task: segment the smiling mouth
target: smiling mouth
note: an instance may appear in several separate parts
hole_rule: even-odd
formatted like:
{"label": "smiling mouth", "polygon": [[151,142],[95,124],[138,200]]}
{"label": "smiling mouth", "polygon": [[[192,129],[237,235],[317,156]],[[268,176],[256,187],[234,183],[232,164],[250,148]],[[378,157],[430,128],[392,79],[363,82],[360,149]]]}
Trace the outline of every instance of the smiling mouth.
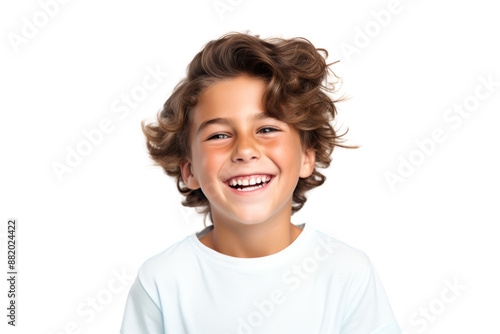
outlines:
{"label": "smiling mouth", "polygon": [[260,183],[252,185],[241,185],[237,184],[233,186],[233,185],[228,184],[229,187],[235,190],[242,192],[246,192],[256,190],[264,187],[273,180],[274,176],[270,176],[272,177],[267,181],[264,181]]}

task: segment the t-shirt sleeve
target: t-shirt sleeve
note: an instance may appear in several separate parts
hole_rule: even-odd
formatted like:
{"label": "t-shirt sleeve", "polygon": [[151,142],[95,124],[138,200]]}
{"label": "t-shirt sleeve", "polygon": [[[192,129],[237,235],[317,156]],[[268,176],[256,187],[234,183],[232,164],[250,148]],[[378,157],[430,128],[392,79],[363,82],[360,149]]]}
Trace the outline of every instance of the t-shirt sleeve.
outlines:
{"label": "t-shirt sleeve", "polygon": [[162,313],[158,306],[154,302],[143,286],[138,275],[130,289],[126,304],[120,334],[164,334],[164,330]]}
{"label": "t-shirt sleeve", "polygon": [[339,333],[346,334],[402,334],[401,330],[394,316],[384,289],[376,271],[369,259],[369,264],[359,287],[345,313],[342,324],[342,329]]}

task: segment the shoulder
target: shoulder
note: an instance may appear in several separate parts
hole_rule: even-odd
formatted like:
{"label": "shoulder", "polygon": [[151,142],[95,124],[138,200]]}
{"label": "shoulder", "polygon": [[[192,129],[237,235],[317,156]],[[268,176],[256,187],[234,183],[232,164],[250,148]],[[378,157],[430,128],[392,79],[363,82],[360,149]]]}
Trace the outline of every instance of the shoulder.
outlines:
{"label": "shoulder", "polygon": [[324,268],[335,270],[335,272],[351,276],[354,275],[363,276],[369,273],[372,268],[371,260],[365,252],[333,237],[319,230],[314,230],[314,241],[313,257],[321,259]]}
{"label": "shoulder", "polygon": [[173,276],[176,272],[183,271],[183,267],[187,267],[189,263],[191,263],[195,256],[192,248],[190,244],[190,240],[191,236],[187,236],[169,246],[164,250],[159,253],[152,256],[146,260],[144,262],[138,270],[138,277],[145,288],[154,286],[155,281],[166,279]]}
{"label": "shoulder", "polygon": [[393,314],[383,286],[372,262],[365,252],[322,232],[316,231],[316,242],[328,252],[329,256],[325,258],[320,277],[327,282],[329,290],[334,292],[332,297],[341,296],[330,300],[339,300],[338,306],[342,313],[342,333],[401,333]]}

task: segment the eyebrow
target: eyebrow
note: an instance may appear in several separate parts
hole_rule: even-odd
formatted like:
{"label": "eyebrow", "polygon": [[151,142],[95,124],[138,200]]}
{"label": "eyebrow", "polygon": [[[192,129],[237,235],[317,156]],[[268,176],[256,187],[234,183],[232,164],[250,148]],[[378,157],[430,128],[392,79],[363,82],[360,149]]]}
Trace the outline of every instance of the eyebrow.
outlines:
{"label": "eyebrow", "polygon": [[[199,135],[204,129],[210,125],[215,124],[229,125],[231,122],[229,119],[225,118],[216,118],[208,120],[202,122],[197,131],[197,135]],[[272,117],[265,113],[257,113],[259,114],[254,114],[252,118],[253,121],[264,120],[262,119],[272,118]]]}

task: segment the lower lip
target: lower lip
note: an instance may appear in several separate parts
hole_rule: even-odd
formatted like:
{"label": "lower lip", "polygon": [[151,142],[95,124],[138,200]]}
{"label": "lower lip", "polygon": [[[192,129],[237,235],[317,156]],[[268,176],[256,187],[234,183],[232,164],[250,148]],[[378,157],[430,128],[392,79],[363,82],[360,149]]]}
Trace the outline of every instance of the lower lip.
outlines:
{"label": "lower lip", "polygon": [[226,183],[226,184],[231,191],[239,195],[254,195],[260,193],[266,189],[267,189],[274,179],[274,176],[271,176],[271,179],[263,186],[259,188],[253,190],[245,191],[241,190],[241,191],[231,187]]}

